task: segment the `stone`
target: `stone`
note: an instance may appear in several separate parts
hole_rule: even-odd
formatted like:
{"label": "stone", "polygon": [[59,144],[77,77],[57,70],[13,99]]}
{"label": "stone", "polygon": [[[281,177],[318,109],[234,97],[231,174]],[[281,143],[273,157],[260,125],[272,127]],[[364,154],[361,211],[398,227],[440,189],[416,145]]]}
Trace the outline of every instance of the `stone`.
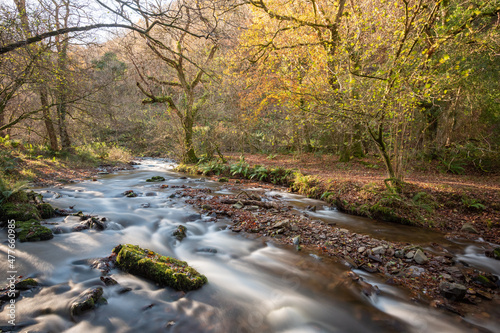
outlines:
{"label": "stone", "polygon": [[379,246],[377,247],[376,247],[372,249],[372,253],[375,255],[384,255],[386,250],[385,249],[383,246]]}
{"label": "stone", "polygon": [[464,223],[461,229],[461,231],[467,232],[470,233],[478,234],[478,231],[474,228],[472,224],[467,222],[468,223]]}
{"label": "stone", "polygon": [[146,180],[146,182],[158,182],[165,181],[165,178],[161,176],[155,176],[151,177],[152,178]]}
{"label": "stone", "polygon": [[132,190],[128,190],[124,192],[121,194],[127,197],[136,197],[139,195]]}
{"label": "stone", "polygon": [[285,219],[287,220],[278,221],[278,222],[274,224],[272,228],[276,229],[279,228],[285,228],[289,226],[289,220]]}
{"label": "stone", "polygon": [[421,265],[427,263],[428,261],[428,259],[423,252],[419,249],[415,252],[413,259],[415,262]]}
{"label": "stone", "polygon": [[106,286],[116,285],[119,283],[116,280],[109,276],[101,276],[100,279]]}
{"label": "stone", "polygon": [[444,296],[449,299],[453,301],[459,301],[463,299],[465,297],[467,289],[466,287],[460,284],[448,282],[446,281],[442,281],[439,285],[439,289]]}
{"label": "stone", "polygon": [[363,247],[360,247],[357,249],[358,253],[362,253],[365,252],[366,248],[367,247],[361,246]]}
{"label": "stone", "polygon": [[103,293],[103,287],[98,287],[84,292],[71,304],[70,308],[70,312],[72,317],[77,316],[85,312],[93,309],[97,306],[101,304],[107,304],[106,298],[102,297]]}
{"label": "stone", "polygon": [[187,235],[186,234],[186,230],[187,230],[185,226],[181,225],[179,225],[175,231],[174,231],[172,235],[175,236],[178,241],[182,241]]}
{"label": "stone", "polygon": [[400,250],[396,251],[395,250],[394,256],[397,258],[402,258],[400,259],[404,258],[404,252]]}
{"label": "stone", "polygon": [[16,237],[22,242],[28,242],[48,240],[52,239],[54,237],[52,231],[48,228],[40,225],[39,221],[33,219],[28,221],[15,221],[16,233]]}
{"label": "stone", "polygon": [[55,210],[50,204],[46,203],[42,203],[37,205],[38,210],[42,219],[46,219],[51,218],[55,216]]}
{"label": "stone", "polygon": [[454,281],[453,280],[452,276],[446,273],[442,273],[444,274],[441,274],[441,277],[446,280],[450,281]]}
{"label": "stone", "polygon": [[11,219],[17,221],[41,220],[40,214],[36,206],[28,203],[2,203],[3,207],[1,207],[2,213],[2,219],[9,220]]}
{"label": "stone", "polygon": [[391,257],[394,256],[395,252],[393,248],[388,248],[390,249],[387,249],[385,254],[387,257]]}
{"label": "stone", "polygon": [[119,245],[112,250],[116,255],[116,265],[121,269],[132,274],[144,277],[153,281],[161,286],[168,286],[181,291],[188,291],[201,288],[207,282],[207,278],[191,267],[185,262],[169,257],[163,256],[148,249],[139,248],[139,246],[128,244]]}
{"label": "stone", "polygon": [[425,272],[425,269],[421,267],[415,266],[411,266],[406,269],[399,275],[402,275],[408,277],[418,277]]}
{"label": "stone", "polygon": [[413,259],[414,255],[415,255],[415,251],[408,251],[410,252],[406,253],[405,257],[408,259]]}
{"label": "stone", "polygon": [[236,209],[242,209],[244,206],[243,202],[242,204],[241,201],[239,201],[231,206]]}
{"label": "stone", "polygon": [[498,247],[494,249],[493,252],[493,257],[498,260],[500,260],[500,247]]}
{"label": "stone", "polygon": [[204,204],[200,207],[204,210],[212,210],[212,207],[210,205]]}
{"label": "stone", "polygon": [[200,248],[196,250],[197,252],[204,253],[216,254],[218,252],[217,249],[213,248],[208,248],[209,247],[205,248]]}
{"label": "stone", "polygon": [[31,278],[27,278],[15,284],[15,289],[20,290],[27,290],[35,287],[39,285],[39,284],[35,279]]}

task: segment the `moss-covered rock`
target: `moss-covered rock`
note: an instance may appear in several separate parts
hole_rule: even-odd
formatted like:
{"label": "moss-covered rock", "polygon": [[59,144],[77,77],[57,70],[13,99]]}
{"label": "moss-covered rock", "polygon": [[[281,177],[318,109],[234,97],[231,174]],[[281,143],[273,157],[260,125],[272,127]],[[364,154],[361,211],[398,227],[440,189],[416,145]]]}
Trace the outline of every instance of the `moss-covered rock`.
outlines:
{"label": "moss-covered rock", "polygon": [[15,225],[16,227],[16,235],[18,239],[22,242],[31,241],[39,241],[52,239],[53,235],[52,230],[46,227],[40,225],[40,222],[34,219],[27,221],[16,221]]}
{"label": "moss-covered rock", "polygon": [[27,221],[32,219],[39,220],[41,219],[40,213],[35,205],[27,203],[8,203],[3,205],[3,219],[12,219],[18,221]]}
{"label": "moss-covered rock", "polygon": [[498,260],[500,260],[500,247],[496,248],[493,251],[493,257]]}
{"label": "moss-covered rock", "polygon": [[148,182],[156,182],[165,181],[165,178],[161,176],[153,176],[152,178],[145,180]]}
{"label": "moss-covered rock", "polygon": [[46,219],[51,218],[55,216],[55,210],[50,204],[46,203],[42,203],[37,206],[37,207],[40,214],[41,218]]}
{"label": "moss-covered rock", "polygon": [[15,203],[28,203],[29,201],[28,193],[26,191],[20,190],[21,191],[17,191],[11,194],[8,199],[8,202]]}
{"label": "moss-covered rock", "polygon": [[203,275],[199,273],[193,268],[189,267],[187,263],[170,257],[162,256],[148,249],[143,249],[135,245],[126,244],[119,245],[112,250],[117,255],[115,264],[123,270],[132,274],[144,277],[152,280],[162,286],[168,286],[178,290],[187,291],[197,289],[201,287],[207,282],[207,278]]}
{"label": "moss-covered rock", "polygon": [[173,236],[174,236],[180,241],[184,239],[187,235],[186,234],[186,230],[187,230],[185,226],[181,225],[180,224],[174,232],[173,231]]}
{"label": "moss-covered rock", "polygon": [[27,290],[35,287],[39,285],[39,284],[35,279],[31,278],[27,278],[15,284],[15,288],[18,290]]}
{"label": "moss-covered rock", "polygon": [[98,305],[103,304],[107,304],[107,300],[103,297],[102,298],[103,292],[103,287],[98,287],[87,291],[83,293],[72,303],[70,308],[70,312],[72,316],[77,316],[87,311],[94,309]]}

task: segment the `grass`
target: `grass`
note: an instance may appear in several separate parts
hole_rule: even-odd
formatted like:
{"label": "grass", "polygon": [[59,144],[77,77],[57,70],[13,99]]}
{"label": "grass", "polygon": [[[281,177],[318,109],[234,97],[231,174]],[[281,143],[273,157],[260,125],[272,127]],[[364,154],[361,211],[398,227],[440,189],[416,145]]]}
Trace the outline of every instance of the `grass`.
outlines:
{"label": "grass", "polygon": [[3,183],[10,187],[15,187],[16,182],[23,181],[35,182],[39,179],[44,179],[54,175],[54,180],[61,169],[67,174],[66,170],[89,169],[104,164],[109,164],[114,165],[120,163],[128,162],[131,158],[131,154],[126,150],[116,146],[103,143],[93,143],[73,148],[72,152],[60,151],[53,151],[43,145],[23,144],[22,142],[11,140],[8,137],[0,138],[0,176]]}

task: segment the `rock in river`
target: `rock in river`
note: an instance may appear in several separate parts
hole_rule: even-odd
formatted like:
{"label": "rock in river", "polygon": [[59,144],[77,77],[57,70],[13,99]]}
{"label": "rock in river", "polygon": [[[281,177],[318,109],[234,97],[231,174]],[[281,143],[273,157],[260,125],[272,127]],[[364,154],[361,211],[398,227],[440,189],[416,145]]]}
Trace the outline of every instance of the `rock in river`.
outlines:
{"label": "rock in river", "polygon": [[185,226],[181,225],[179,225],[173,233],[173,236],[175,236],[177,240],[181,241],[187,236],[186,234],[186,230],[187,230]]}
{"label": "rock in river", "polygon": [[98,305],[103,304],[107,304],[106,298],[102,297],[103,291],[102,287],[98,287],[84,292],[71,304],[70,310],[71,316],[77,316],[81,314],[86,311],[94,309]]}
{"label": "rock in river", "polygon": [[207,282],[207,278],[203,275],[199,273],[193,268],[188,266],[186,262],[169,257],[164,256],[147,249],[143,249],[135,245],[126,244],[119,245],[112,250],[117,255],[116,260],[116,265],[123,270],[132,274],[141,276],[152,280],[162,286],[168,286],[181,291],[188,291],[200,288]]}
{"label": "rock in river", "polygon": [[33,219],[28,221],[16,221],[15,225],[16,229],[16,235],[18,239],[22,242],[26,242],[48,240],[54,238],[52,231],[48,228],[41,225],[39,221]]}

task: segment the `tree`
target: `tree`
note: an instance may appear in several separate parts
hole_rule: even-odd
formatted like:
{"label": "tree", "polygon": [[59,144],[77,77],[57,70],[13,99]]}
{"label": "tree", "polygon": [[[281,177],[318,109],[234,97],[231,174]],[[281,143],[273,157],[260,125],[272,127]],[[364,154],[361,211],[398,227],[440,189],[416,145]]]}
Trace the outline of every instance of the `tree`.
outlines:
{"label": "tree", "polygon": [[[147,35],[143,35],[147,47],[153,56],[153,62],[147,65],[149,68],[140,67],[136,64],[139,79],[137,85],[142,93],[148,98],[143,99],[143,104],[150,104],[161,103],[166,105],[168,113],[173,114],[178,120],[182,129],[182,160],[186,163],[193,163],[197,161],[193,140],[193,129],[198,118],[199,113],[207,99],[203,86],[209,76],[208,67],[212,61],[218,48],[219,30],[217,19],[213,19],[219,9],[217,2],[201,2],[195,3],[183,2],[169,3],[168,10],[178,17],[178,22],[182,22],[183,26],[176,30],[172,30],[167,24],[159,24],[152,30],[150,17],[155,17],[157,22],[163,22],[162,19],[170,20],[171,16],[166,15],[161,6],[140,7],[145,30],[151,31]],[[197,37],[205,31],[210,38],[201,40]],[[133,54],[131,58],[137,58]]]}

